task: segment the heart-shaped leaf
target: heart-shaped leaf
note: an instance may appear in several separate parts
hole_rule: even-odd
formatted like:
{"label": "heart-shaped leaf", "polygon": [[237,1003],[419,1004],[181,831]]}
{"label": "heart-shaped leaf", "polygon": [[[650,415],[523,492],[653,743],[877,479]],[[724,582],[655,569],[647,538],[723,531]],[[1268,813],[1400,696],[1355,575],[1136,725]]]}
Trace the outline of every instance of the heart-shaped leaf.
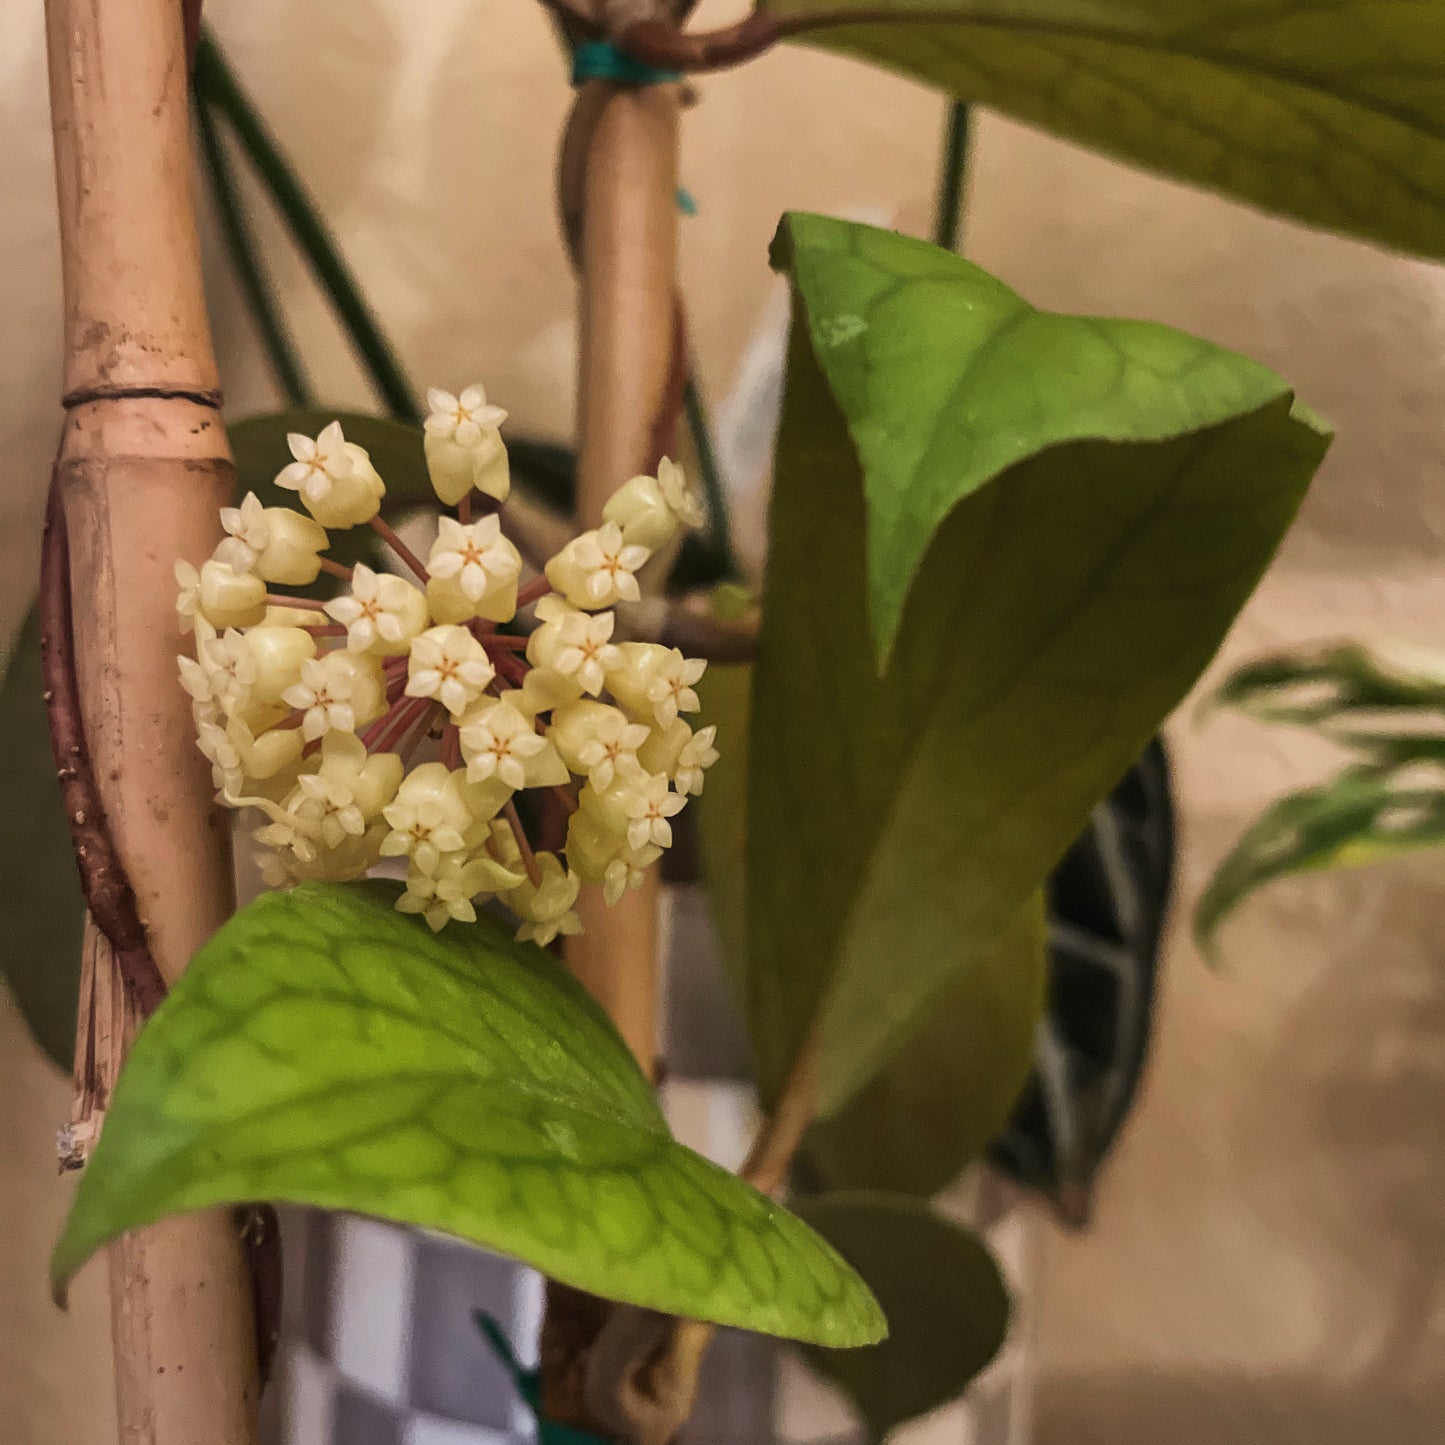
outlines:
{"label": "heart-shaped leaf", "polygon": [[[819,217],[794,217],[784,226],[797,306],[776,471],[764,620],[754,673],[748,808],[747,1013],[765,1095],[771,1098],[805,1038],[820,1039],[818,1105],[826,1117],[885,1064],[960,975],[983,955],[1202,670],[1275,550],[1327,445],[1327,434],[1294,406],[1285,384],[1245,358],[1136,323],[1091,323],[1101,349],[1084,362],[1077,320],[1017,311],[1033,340],[1006,384],[984,356],[960,373],[956,357],[977,352],[975,328],[1006,351],[993,308],[958,303],[998,288],[968,263],[916,241]],[[881,639],[897,636],[881,676],[870,643],[870,602]],[[989,419],[1008,436],[1005,454],[994,445]],[[975,397],[975,378],[991,377],[984,400]],[[980,450],[1001,470],[980,474]],[[947,514],[930,541],[927,520]]]}
{"label": "heart-shaped leaf", "polygon": [[436,934],[394,910],[394,884],[356,885],[311,884],[262,897],[227,923],[200,952],[141,1035],[125,1069],[51,1264],[57,1287],[105,1240],[168,1215],[257,1198],[352,1210],[445,1231],[512,1255],[577,1288],[650,1308],[820,1343],[852,1346],[880,1339],[885,1327],[872,1296],[834,1251],[786,1210],[671,1139],[645,1079],[606,1017],[558,963],[534,946],[515,944],[496,919]]}
{"label": "heart-shaped leaf", "polygon": [[824,28],[801,38],[888,66],[1076,141],[1296,218],[1432,256],[1445,255],[1445,6],[1438,1],[1316,0],[1282,6],[1267,0],[932,0],[766,0],[761,7],[787,20],[858,15],[859,24]]}
{"label": "heart-shaped leaf", "polygon": [[843,1389],[856,1404],[874,1439],[881,1439],[902,1423],[955,1399],[994,1357],[1006,1337],[1010,1308],[1008,1290],[990,1253],[975,1237],[916,1200],[882,1193],[857,1192],[822,1195],[794,1202],[794,1208],[854,1266],[875,1291],[890,1321],[890,1337],[879,1345],[855,1351],[805,1350],[809,1362]]}
{"label": "heart-shaped leaf", "polygon": [[36,1040],[61,1068],[70,1069],[74,1041],[84,908],[48,734],[41,669],[38,615],[32,608],[15,640],[0,688],[0,750],[6,761],[7,812],[11,825],[0,830],[0,914],[6,938],[0,968]]}

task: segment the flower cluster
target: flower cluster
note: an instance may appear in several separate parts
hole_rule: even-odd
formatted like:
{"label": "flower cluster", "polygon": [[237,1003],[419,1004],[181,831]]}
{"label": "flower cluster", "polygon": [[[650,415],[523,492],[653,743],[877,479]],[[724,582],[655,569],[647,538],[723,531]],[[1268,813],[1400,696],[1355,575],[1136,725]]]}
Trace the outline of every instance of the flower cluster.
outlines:
{"label": "flower cluster", "polygon": [[[655,475],[631,478],[608,502],[602,525],[575,538],[530,581],[498,515],[511,487],[500,411],[474,386],[458,396],[432,390],[424,444],[429,475],[446,513],[425,562],[410,551],[379,516],[385,488],[368,455],[333,422],[315,438],[289,436],[293,460],[276,479],[306,510],[264,506],[253,493],[220,514],[226,536],[203,566],[176,565],[182,626],[194,634],[194,655],[179,657],[181,680],[193,701],[199,747],[210,762],[220,802],[263,815],[256,834],[268,883],[359,878],[385,858],[405,859],[407,885],[396,906],[440,929],[449,919],[472,920],[478,901],[499,898],[520,921],[518,937],[543,943],[580,929],[574,905],[582,883],[600,884],[613,904],[672,843],[671,821],[717,759],[713,729],[689,726],[705,664],[665,645],[617,639],[614,603],[639,598],[638,572],[654,551],[703,517],[680,469],[664,459]],[[360,525],[375,527],[413,577],[328,559],[328,532]],[[277,593],[277,586],[310,586],[324,571],[345,580],[345,591],[323,603]]]}

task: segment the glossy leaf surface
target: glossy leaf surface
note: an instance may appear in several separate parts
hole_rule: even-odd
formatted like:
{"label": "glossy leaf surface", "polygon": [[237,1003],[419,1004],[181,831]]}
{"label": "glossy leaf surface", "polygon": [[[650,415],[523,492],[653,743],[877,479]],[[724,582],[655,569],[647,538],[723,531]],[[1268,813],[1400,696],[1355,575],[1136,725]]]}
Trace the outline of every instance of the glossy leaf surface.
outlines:
{"label": "glossy leaf surface", "polygon": [[671,1139],[646,1081],[612,1026],[561,965],[540,949],[515,943],[496,919],[435,934],[393,909],[394,884],[303,885],[263,896],[228,922],[199,953],[135,1045],[51,1264],[58,1286],[106,1239],[169,1214],[258,1198],[350,1210],[446,1231],[516,1257],[562,1281],[605,1297],[794,1338],[844,1345],[876,1341],[885,1329],[876,1304],[851,1270],[815,1234],[779,1206]]}

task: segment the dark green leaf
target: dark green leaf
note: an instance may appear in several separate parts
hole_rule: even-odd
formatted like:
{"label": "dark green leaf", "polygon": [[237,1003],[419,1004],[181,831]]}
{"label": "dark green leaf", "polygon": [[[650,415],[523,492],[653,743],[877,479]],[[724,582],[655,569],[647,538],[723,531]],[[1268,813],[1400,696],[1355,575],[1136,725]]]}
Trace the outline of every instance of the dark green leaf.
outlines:
{"label": "dark green leaf", "polygon": [[[773,506],[764,624],[755,668],[748,825],[748,1016],[764,1091],[770,1097],[821,1009],[820,1109],[826,1117],[889,1060],[965,968],[979,960],[1208,661],[1278,544],[1328,443],[1319,427],[1295,411],[1285,385],[1245,359],[1150,328],[1123,328],[1107,382],[1079,360],[1077,323],[1032,313],[1030,355],[979,399],[953,359],[973,346],[971,326],[996,334],[987,312],[951,302],[997,286],[963,261],[901,237],[811,217],[792,219],[791,247],[799,283]],[[873,539],[872,600],[908,599],[887,668],[880,678],[869,644],[864,535]],[[972,448],[989,427],[984,402],[1023,460],[992,477],[977,474]],[[909,593],[907,559],[948,497],[937,478],[973,479],[934,537]],[[1093,439],[1094,401],[1122,437],[1180,428],[1173,439],[1125,444]],[[1068,409],[1086,440],[1065,439],[1051,395],[1093,398]],[[889,452],[932,459],[926,469],[889,462]],[[862,346],[874,364],[868,372],[842,354]],[[1112,324],[1092,328],[1104,352]]]}
{"label": "dark green leaf", "polygon": [[783,1209],[671,1139],[647,1083],[618,1036],[582,988],[543,950],[515,943],[495,918],[435,935],[393,909],[394,884],[311,885],[262,897],[226,924],[198,954],[136,1043],[51,1264],[58,1286],[106,1239],[170,1214],[259,1198],[357,1211],[449,1232],[516,1257],[575,1287],[651,1308],[816,1342],[844,1345],[872,1342],[884,1332],[876,1303],[835,1253]]}
{"label": "dark green leaf", "polygon": [[6,759],[8,825],[0,830],[0,915],[5,931],[5,946],[0,955],[0,969],[37,1041],[60,1067],[69,1070],[73,1054],[84,908],[48,735],[41,674],[38,615],[32,608],[16,638],[0,689],[0,751]]}
{"label": "dark green leaf", "polygon": [[1437,770],[1427,782],[1388,767],[1364,766],[1349,769],[1320,787],[1302,790],[1279,799],[1253,824],[1215,873],[1200,901],[1195,919],[1196,935],[1203,949],[1212,950],[1218,927],[1239,903],[1266,883],[1292,875],[1368,864],[1406,853],[1445,846],[1445,779]]}
{"label": "dark green leaf", "polygon": [[883,64],[1077,141],[1290,216],[1433,256],[1445,255],[1445,5],[1439,1],[1313,0],[1284,6],[1263,0],[934,0],[764,0],[763,8],[786,17],[857,12],[875,22],[895,10],[899,21],[820,29],[810,42]]}
{"label": "dark green leaf", "polygon": [[745,979],[747,946],[746,905],[747,798],[749,781],[749,724],[752,688],[752,666],[712,666],[697,685],[702,705],[698,726],[716,725],[719,759],[708,771],[706,788],[696,804],[703,876],[725,966],[732,980]]}
{"label": "dark green leaf", "polygon": [[1043,1006],[1047,955],[1042,896],[1037,894],[1024,905],[994,945],[936,1007],[894,1061],[833,1118],[813,1128],[804,1152],[826,1189],[880,1189],[928,1198],[944,1188],[1002,1132],[1030,1070],[1035,1025]]}
{"label": "dark green leaf", "polygon": [[882,1345],[845,1352],[811,1349],[804,1352],[812,1365],[839,1385],[854,1401],[876,1440],[905,1422],[954,1399],[992,1360],[1006,1337],[1010,1307],[1007,1289],[991,1254],[976,1238],[915,1200],[886,1194],[858,1192],[823,1195],[794,1202],[798,1213],[835,1246],[873,1288],[890,1322],[890,1336]]}

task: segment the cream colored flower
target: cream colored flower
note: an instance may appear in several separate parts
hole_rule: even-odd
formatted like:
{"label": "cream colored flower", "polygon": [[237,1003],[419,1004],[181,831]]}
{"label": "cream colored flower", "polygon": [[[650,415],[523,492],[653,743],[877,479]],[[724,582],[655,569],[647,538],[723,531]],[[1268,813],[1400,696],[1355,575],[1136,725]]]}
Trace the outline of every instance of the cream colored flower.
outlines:
{"label": "cream colored flower", "polygon": [[515,547],[501,532],[499,517],[490,515],[467,526],[450,517],[440,517],[438,534],[428,558],[428,570],[433,578],[454,579],[464,598],[474,604],[510,585],[514,588],[521,570],[521,558]]}
{"label": "cream colored flower", "polygon": [[323,739],[320,768],[314,773],[303,773],[296,781],[301,796],[292,811],[331,848],[339,847],[347,836],[361,837],[398,792],[404,770],[401,758],[391,752],[369,755],[363,742],[352,733],[331,731]]}
{"label": "cream colored flower", "polygon": [[322,737],[329,731],[353,732],[358,726],[381,716],[385,708],[385,694],[378,664],[371,657],[338,650],[302,663],[298,682],[284,691],[282,698],[288,706],[303,713],[302,734],[308,742]]}
{"label": "cream colored flower", "polygon": [[463,755],[467,762],[466,774],[469,781],[478,782],[495,777],[514,790],[526,786],[526,763],[543,754],[548,745],[525,716],[509,703],[498,701],[482,705],[460,728],[460,741]]}
{"label": "cream colored flower", "polygon": [[636,850],[650,844],[663,848],[671,847],[672,831],[668,820],[682,810],[686,802],[685,798],[669,790],[667,777],[660,775],[643,775],[627,783],[626,802],[629,820],[627,836],[629,845]]}
{"label": "cream colored flower", "polygon": [[657,477],[637,476],[625,483],[609,500],[604,509],[604,519],[621,527],[624,541],[654,550],[663,546],[675,536],[680,526],[698,528],[705,522],[705,513],[699,501],[688,489],[683,469],[666,458],[659,463]]}
{"label": "cream colored flower", "polygon": [[383,656],[404,654],[428,623],[427,600],[419,589],[403,578],[375,571],[360,562],[354,568],[349,592],[324,603],[325,614],[347,627],[347,648],[355,652],[368,652]]}
{"label": "cream colored flower", "polygon": [[522,922],[516,936],[519,941],[531,941],[545,947],[559,935],[573,935],[581,932],[581,923],[573,908],[581,882],[554,853],[543,852],[535,855],[541,881],[535,885],[529,879],[506,894],[507,903]]}
{"label": "cream colored flower", "polygon": [[184,560],[176,562],[174,572],[178,587],[177,610],[183,631],[188,630],[198,616],[217,628],[246,627],[262,622],[265,612],[265,585],[261,578],[248,572],[238,572],[227,562],[213,556],[198,571]]}
{"label": "cream colored flower", "polygon": [[634,601],[640,599],[640,590],[635,573],[650,557],[649,548],[625,542],[616,522],[605,522],[600,528],[584,533],[571,541],[547,563],[546,574],[549,583],[575,607],[591,610],[609,607],[622,600]]}
{"label": "cream colored flower", "polygon": [[424,447],[430,478],[441,502],[454,506],[474,488],[501,501],[507,498],[510,488],[509,463],[499,429],[508,415],[503,409],[488,404],[482,386],[467,387],[459,396],[434,388],[428,391],[429,414],[424,423]]}
{"label": "cream colored flower", "polygon": [[571,770],[587,776],[596,789],[606,790],[610,786],[618,768],[637,761],[637,752],[649,739],[648,727],[633,723],[617,708],[584,699],[557,709],[554,713],[548,735]]}
{"label": "cream colored flower", "polygon": [[333,421],[313,440],[297,433],[288,434],[288,445],[295,460],[276,476],[276,486],[297,492],[312,517],[325,528],[346,528],[367,522],[376,515],[385,489],[365,450],[345,440],[339,421]]}
{"label": "cream colored flower", "polygon": [[443,625],[427,629],[411,645],[405,691],[408,696],[434,698],[447,708],[453,719],[457,719],[480,698],[495,676],[495,670],[484,648],[464,626]]}
{"label": "cream colored flower", "polygon": [[465,846],[465,834],[472,821],[460,788],[460,774],[451,773],[443,763],[428,763],[417,767],[403,779],[394,800],[381,811],[392,830],[383,841],[381,851],[384,856],[410,856],[421,870],[435,874],[442,854],[460,852]]}
{"label": "cream colored flower", "polygon": [[216,548],[216,558],[227,562],[238,572],[253,572],[269,583],[303,586],[314,582],[320,571],[319,555],[327,549],[328,539],[324,528],[312,518],[288,508],[265,508],[254,493],[248,493],[238,507],[221,509],[220,518],[228,537]]}

